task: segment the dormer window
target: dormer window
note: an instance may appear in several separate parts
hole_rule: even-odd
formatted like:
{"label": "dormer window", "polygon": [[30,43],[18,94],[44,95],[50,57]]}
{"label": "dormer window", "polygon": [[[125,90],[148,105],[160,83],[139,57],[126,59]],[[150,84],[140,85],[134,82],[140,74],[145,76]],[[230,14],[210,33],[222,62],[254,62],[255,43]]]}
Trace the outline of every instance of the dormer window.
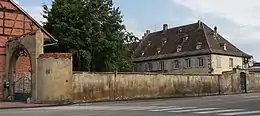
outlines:
{"label": "dormer window", "polygon": [[197,42],[196,47],[197,50],[201,49],[202,43],[201,42]]}
{"label": "dormer window", "polygon": [[177,52],[180,52],[182,50],[182,46],[180,45],[178,45],[177,50]]}
{"label": "dormer window", "polygon": [[222,49],[226,51],[227,49],[226,43],[220,43],[220,45],[222,48]]}
{"label": "dormer window", "polygon": [[189,35],[187,33],[184,37],[184,39],[185,41],[189,39]]}
{"label": "dormer window", "polygon": [[148,46],[150,46],[151,45],[151,41],[148,41]]}
{"label": "dormer window", "polygon": [[162,41],[162,46],[164,46],[167,42],[168,41],[164,38]]}
{"label": "dormer window", "polygon": [[226,43],[223,47],[224,50],[226,51],[227,50]]}
{"label": "dormer window", "polygon": [[144,56],[144,52],[143,53],[142,51],[141,56]]}
{"label": "dormer window", "polygon": [[180,27],[177,32],[178,33],[182,33],[183,31],[182,27],[181,29]]}
{"label": "dormer window", "polygon": [[157,48],[157,50],[156,54],[159,54],[161,52],[160,48]]}
{"label": "dormer window", "polygon": [[165,38],[163,41],[163,44],[166,44],[167,42],[167,40]]}

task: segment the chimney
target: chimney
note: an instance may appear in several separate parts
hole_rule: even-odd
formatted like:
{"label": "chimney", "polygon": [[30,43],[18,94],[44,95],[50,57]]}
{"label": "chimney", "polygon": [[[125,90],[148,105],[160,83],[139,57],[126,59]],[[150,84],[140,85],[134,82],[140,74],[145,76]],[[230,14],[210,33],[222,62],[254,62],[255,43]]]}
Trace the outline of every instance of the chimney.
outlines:
{"label": "chimney", "polygon": [[215,26],[214,29],[214,37],[217,37],[218,33],[217,30],[217,26]]}
{"label": "chimney", "polygon": [[166,31],[168,28],[168,24],[163,24],[163,31]]}
{"label": "chimney", "polygon": [[148,36],[147,35],[147,33],[144,33],[144,37]]}
{"label": "chimney", "polygon": [[146,34],[149,35],[150,34],[150,30],[146,30]]}
{"label": "chimney", "polygon": [[201,22],[202,21],[198,20],[198,27],[201,28]]}

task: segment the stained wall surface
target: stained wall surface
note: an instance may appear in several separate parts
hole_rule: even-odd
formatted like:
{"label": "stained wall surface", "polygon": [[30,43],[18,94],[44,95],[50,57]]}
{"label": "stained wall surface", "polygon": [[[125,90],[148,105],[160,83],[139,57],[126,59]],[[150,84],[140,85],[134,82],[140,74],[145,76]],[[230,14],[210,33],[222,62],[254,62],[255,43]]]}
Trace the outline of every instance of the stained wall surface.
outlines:
{"label": "stained wall surface", "polygon": [[[109,73],[98,73],[76,72],[73,76],[73,99],[76,100],[90,101],[109,100],[136,99],[134,98],[150,98],[165,97],[188,96],[213,95],[220,94],[224,94],[241,93],[245,91],[241,89],[240,71],[232,71],[228,72],[225,72],[221,75],[194,74],[168,74],[136,73],[121,73],[117,74]],[[247,79],[247,90],[251,92],[256,92],[260,90],[260,73],[246,73]]]}
{"label": "stained wall surface", "polygon": [[192,75],[170,74],[118,74],[116,75],[111,73],[101,74],[91,74],[82,72],[80,73],[76,73],[73,75],[74,83],[73,81],[74,100],[85,100],[89,101],[96,100],[132,99],[135,98],[144,98],[181,96],[191,96],[213,94],[218,94],[219,90],[218,83],[218,75]]}
{"label": "stained wall surface", "polygon": [[[25,49],[28,53],[30,57],[31,65],[32,70],[31,71],[32,79],[31,77],[32,85],[32,97],[34,101],[36,100],[37,92],[36,79],[37,81],[37,60],[40,54],[43,54],[43,49],[44,37],[43,33],[39,30],[38,30],[18,38],[14,38],[13,40],[9,40],[7,45],[6,48],[6,54],[7,52],[5,59],[6,59],[5,68],[5,78],[2,80],[8,81],[11,83],[13,83],[14,79],[13,74],[14,72],[10,69],[15,69],[16,65],[17,57],[17,52],[16,54],[17,49]],[[5,98],[14,94],[13,91],[13,86],[10,86],[10,93],[5,95]]]}
{"label": "stained wall surface", "polygon": [[71,100],[72,92],[72,55],[70,54],[65,54],[59,53],[61,54],[42,54],[38,59],[38,73],[37,86],[38,90],[37,95],[38,103],[54,103],[67,102]]}

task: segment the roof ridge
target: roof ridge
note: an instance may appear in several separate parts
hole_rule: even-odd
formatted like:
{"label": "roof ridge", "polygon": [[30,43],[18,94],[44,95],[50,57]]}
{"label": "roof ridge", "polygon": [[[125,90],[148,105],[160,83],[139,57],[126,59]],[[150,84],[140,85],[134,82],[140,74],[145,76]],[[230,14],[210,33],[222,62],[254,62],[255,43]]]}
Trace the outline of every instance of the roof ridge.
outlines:
{"label": "roof ridge", "polygon": [[211,51],[212,53],[212,49],[210,43],[209,45],[208,37],[206,33],[204,25],[207,25],[205,24],[202,22],[201,21],[203,32],[205,35],[206,41],[208,45],[210,53]]}
{"label": "roof ridge", "polygon": [[10,1],[11,4],[13,5],[19,10],[27,17],[34,23],[36,24],[36,26],[42,30],[43,30],[43,33],[44,31],[47,35],[51,37],[51,40],[52,38],[55,42],[59,41],[56,39],[46,30],[32,17],[22,8],[15,2],[12,0],[7,0]]}
{"label": "roof ridge", "polygon": [[[169,28],[166,30],[176,29],[177,28],[186,27],[187,26],[197,24],[195,23],[191,23],[189,24],[181,25]],[[160,30],[152,32],[149,34],[153,34],[163,32],[163,30]]]}

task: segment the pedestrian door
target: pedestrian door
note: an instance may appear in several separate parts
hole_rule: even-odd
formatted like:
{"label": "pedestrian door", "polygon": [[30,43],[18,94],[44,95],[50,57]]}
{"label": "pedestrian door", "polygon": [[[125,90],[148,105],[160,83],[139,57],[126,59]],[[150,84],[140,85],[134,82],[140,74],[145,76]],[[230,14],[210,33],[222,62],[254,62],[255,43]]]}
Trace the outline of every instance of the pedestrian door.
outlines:
{"label": "pedestrian door", "polygon": [[242,92],[248,93],[247,92],[247,86],[246,82],[247,84],[246,73],[242,72],[240,74],[240,78],[241,88]]}

